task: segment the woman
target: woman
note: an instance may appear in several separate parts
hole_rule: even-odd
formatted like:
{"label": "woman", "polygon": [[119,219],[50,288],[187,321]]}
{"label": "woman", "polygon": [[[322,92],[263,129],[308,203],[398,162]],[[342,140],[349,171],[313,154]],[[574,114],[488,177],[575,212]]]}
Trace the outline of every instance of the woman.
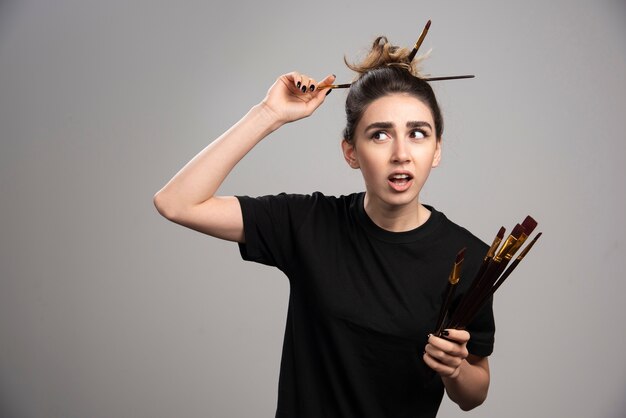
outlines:
{"label": "woman", "polygon": [[[335,78],[331,74],[319,82],[296,71],[279,77],[260,104],[253,107],[239,122],[199,153],[154,197],[157,210],[169,220],[221,239],[239,242],[242,258],[278,267],[290,279],[290,296],[280,375],[277,417],[433,417],[437,412],[444,392],[465,411],[474,408],[485,400],[489,383],[488,357],[493,347],[494,322],[489,303],[465,330],[445,330],[443,339],[432,335],[449,271],[459,249],[467,247],[463,276],[473,275],[488,247],[469,232],[448,220],[442,213],[420,202],[419,194],[432,168],[437,166],[441,157],[442,116],[429,83],[416,76],[414,65],[408,62],[409,51],[390,45],[383,36],[374,42],[371,52],[361,64],[349,66],[360,74],[350,88],[346,102],[347,123],[342,144],[343,154],[350,167],[362,170],[366,192],[337,197],[283,194],[256,198],[213,195],[239,160],[268,134],[285,124],[309,116],[323,103]],[[456,293],[462,295],[466,282]]]}

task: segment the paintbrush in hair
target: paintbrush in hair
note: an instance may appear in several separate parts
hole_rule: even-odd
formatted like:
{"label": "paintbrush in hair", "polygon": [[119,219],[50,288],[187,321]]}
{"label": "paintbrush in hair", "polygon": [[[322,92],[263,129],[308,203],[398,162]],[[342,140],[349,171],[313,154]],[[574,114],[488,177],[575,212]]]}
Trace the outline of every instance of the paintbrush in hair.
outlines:
{"label": "paintbrush in hair", "polygon": [[[448,80],[463,79],[474,78],[474,75],[458,75],[454,76],[447,76],[429,77],[421,78],[425,81],[437,81]],[[318,90],[325,89],[341,89],[350,88],[352,84],[350,83],[344,83],[346,84],[341,84],[321,85],[317,87]]]}
{"label": "paintbrush in hair", "polygon": [[414,47],[411,52],[407,58],[408,62],[412,62],[416,55],[427,34],[431,24],[431,20],[428,20],[420,36],[416,42]]}
{"label": "paintbrush in hair", "polygon": [[[431,25],[431,19],[426,24],[414,46],[414,47],[408,56],[407,60],[410,64],[415,57],[418,51],[426,36]],[[474,75],[455,75],[451,76],[423,77],[418,77],[426,81],[437,81],[448,80],[463,79],[474,78]],[[321,85],[316,88],[320,90],[323,89],[337,89],[350,88],[352,83],[345,83],[341,84]]]}

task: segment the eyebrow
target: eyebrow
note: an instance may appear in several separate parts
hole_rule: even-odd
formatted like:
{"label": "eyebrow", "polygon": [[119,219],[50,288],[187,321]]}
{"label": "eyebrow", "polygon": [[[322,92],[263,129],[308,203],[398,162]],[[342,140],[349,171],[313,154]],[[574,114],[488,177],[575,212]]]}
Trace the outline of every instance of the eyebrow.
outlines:
{"label": "eyebrow", "polygon": [[[367,126],[364,131],[367,131],[373,129],[392,129],[395,125],[391,122],[374,122]],[[428,122],[422,121],[409,121],[405,124],[407,128],[417,128],[426,127],[432,130],[432,126]]]}

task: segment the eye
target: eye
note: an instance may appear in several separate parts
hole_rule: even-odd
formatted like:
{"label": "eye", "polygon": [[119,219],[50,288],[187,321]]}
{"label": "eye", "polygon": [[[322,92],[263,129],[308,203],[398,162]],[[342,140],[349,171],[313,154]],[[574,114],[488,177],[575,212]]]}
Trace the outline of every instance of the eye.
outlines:
{"label": "eye", "polygon": [[416,139],[422,139],[427,137],[427,133],[421,130],[413,130],[410,135],[411,138]]}
{"label": "eye", "polygon": [[390,139],[390,136],[384,131],[376,131],[369,137],[373,140],[379,142],[386,141],[384,140]]}

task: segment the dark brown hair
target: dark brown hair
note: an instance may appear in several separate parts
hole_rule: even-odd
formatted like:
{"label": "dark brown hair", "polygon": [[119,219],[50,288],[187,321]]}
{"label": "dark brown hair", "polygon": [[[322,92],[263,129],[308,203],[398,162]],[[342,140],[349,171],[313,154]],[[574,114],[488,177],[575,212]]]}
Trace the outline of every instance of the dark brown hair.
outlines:
{"label": "dark brown hair", "polygon": [[420,100],[430,108],[433,118],[437,140],[441,139],[443,131],[443,119],[434,93],[429,83],[421,78],[416,68],[419,58],[410,63],[408,61],[410,50],[406,48],[400,48],[389,43],[385,36],[376,38],[368,55],[359,64],[352,64],[346,61],[347,66],[358,73],[356,80],[352,84],[347,95],[345,107],[347,122],[343,132],[343,137],[347,142],[352,144],[354,140],[354,130],[368,105],[378,98],[391,94],[408,94]]}

